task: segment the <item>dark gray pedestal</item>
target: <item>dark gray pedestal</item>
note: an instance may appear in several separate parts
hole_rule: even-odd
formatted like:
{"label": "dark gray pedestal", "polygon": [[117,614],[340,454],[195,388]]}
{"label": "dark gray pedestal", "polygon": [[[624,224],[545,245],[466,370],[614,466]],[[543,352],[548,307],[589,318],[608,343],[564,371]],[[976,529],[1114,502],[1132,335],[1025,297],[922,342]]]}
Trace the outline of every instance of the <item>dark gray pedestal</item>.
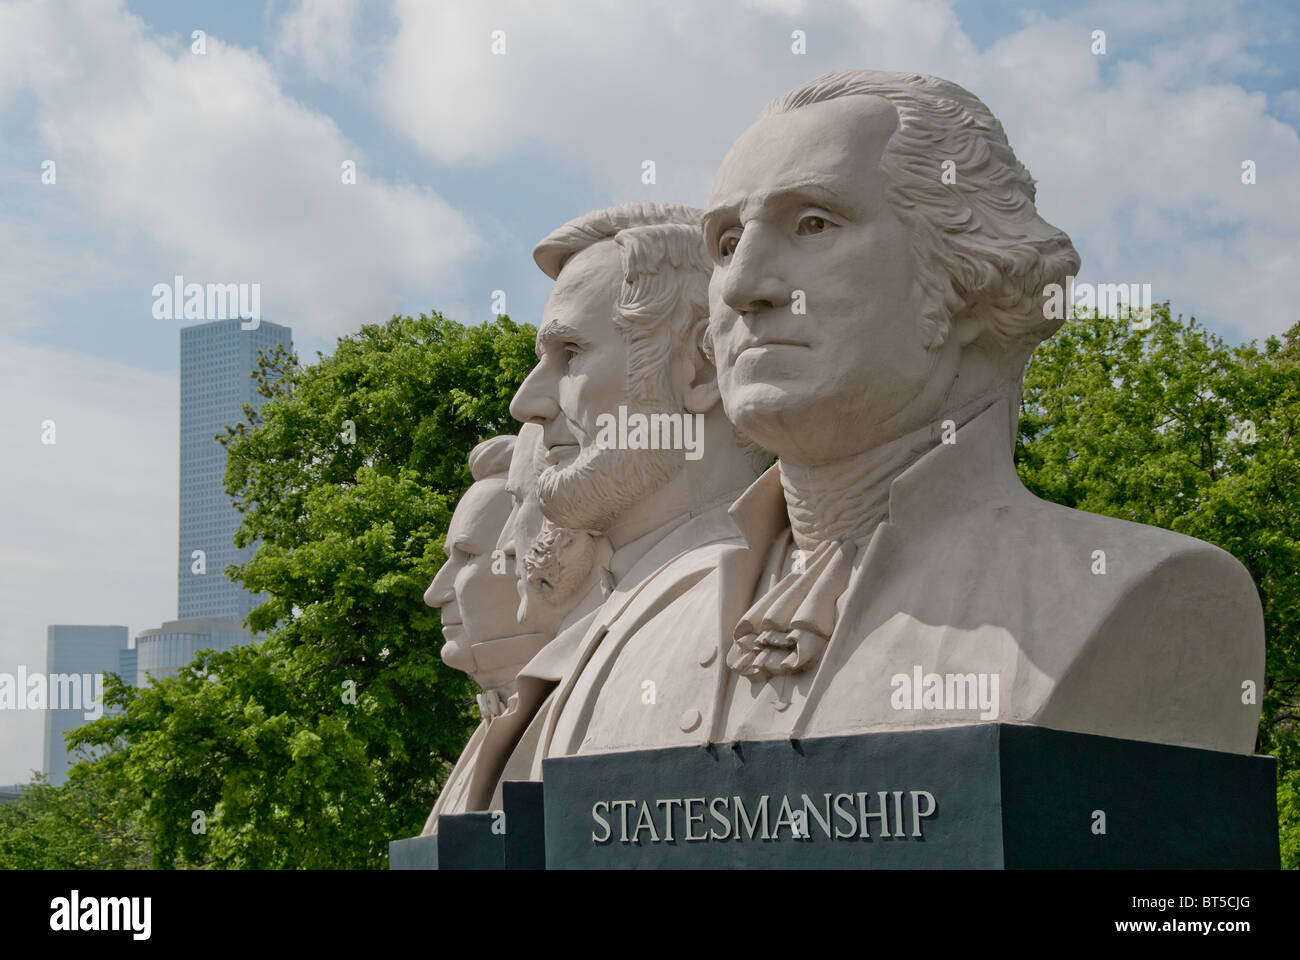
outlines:
{"label": "dark gray pedestal", "polygon": [[467,813],[440,817],[437,835],[399,840],[390,843],[389,869],[542,869],[545,865],[544,830],[542,807],[542,784],[535,782],[508,782],[503,785],[503,809],[499,812]]}
{"label": "dark gray pedestal", "polygon": [[789,741],[770,741],[556,759],[545,762],[545,837],[548,868],[1278,868],[1279,856],[1276,817],[1274,760],[1004,724]]}

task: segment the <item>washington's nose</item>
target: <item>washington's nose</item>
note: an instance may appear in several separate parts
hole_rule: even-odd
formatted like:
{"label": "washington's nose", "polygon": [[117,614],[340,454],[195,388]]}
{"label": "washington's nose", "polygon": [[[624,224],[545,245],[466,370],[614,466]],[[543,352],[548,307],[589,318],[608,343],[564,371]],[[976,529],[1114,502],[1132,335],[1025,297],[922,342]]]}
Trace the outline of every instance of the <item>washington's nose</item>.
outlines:
{"label": "washington's nose", "polygon": [[792,296],[789,286],[778,273],[773,239],[763,225],[755,224],[744,231],[722,279],[721,294],[725,303],[739,314],[748,314],[760,309],[784,306],[791,302]]}
{"label": "washington's nose", "polygon": [[556,398],[555,379],[550,370],[550,364],[544,358],[533,369],[517,391],[510,404],[510,413],[518,422],[545,424],[556,418],[560,411]]}

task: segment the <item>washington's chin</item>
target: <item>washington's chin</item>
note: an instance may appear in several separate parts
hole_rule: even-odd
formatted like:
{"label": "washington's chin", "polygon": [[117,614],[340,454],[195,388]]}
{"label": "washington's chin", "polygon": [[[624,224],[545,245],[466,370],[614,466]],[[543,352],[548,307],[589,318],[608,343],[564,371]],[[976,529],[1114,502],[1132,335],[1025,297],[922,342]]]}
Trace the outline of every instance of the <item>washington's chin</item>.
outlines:
{"label": "washington's chin", "polygon": [[834,399],[816,392],[816,385],[806,380],[783,379],[775,381],[744,383],[731,382],[724,394],[724,409],[729,420],[744,434],[767,449],[778,452],[781,439],[808,431],[826,429],[828,413],[832,415],[837,406]]}
{"label": "washington's chin", "polygon": [[739,432],[783,460],[808,465],[833,462],[874,446],[872,435],[877,430],[878,412],[865,385],[849,396],[839,389],[833,393],[822,383],[763,383],[729,391],[724,409]]}

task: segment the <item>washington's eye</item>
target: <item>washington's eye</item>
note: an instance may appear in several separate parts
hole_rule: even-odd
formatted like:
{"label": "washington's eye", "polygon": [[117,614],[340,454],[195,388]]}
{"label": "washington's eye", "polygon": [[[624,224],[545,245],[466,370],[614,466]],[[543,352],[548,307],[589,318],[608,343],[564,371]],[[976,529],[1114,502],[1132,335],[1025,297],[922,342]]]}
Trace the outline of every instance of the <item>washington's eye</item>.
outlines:
{"label": "washington's eye", "polygon": [[822,233],[827,228],[827,223],[823,217],[815,215],[806,215],[800,218],[796,230],[796,234],[803,236],[814,235]]}
{"label": "washington's eye", "polygon": [[571,360],[582,352],[580,347],[576,344],[572,343],[566,343],[562,345],[562,352],[565,358],[566,362]]}
{"label": "washington's eye", "polygon": [[720,260],[727,260],[733,255],[738,246],[740,235],[739,230],[733,229],[724,233],[719,240],[718,246],[719,256]]}

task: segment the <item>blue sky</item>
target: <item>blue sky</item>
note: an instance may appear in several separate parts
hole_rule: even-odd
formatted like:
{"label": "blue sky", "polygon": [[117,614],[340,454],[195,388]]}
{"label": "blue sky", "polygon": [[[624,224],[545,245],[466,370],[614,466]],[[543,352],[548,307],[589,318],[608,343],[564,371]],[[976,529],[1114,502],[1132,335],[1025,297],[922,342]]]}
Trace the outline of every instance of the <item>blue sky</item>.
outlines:
{"label": "blue sky", "polygon": [[[271,0],[267,2],[2,2],[0,6],[0,393],[0,442],[10,454],[1,482],[13,515],[0,548],[0,672],[42,665],[46,623],[126,623],[134,633],[175,615],[178,326],[150,312],[156,282],[260,282],[264,317],[291,326],[304,356],[368,322],[435,309],[467,323],[486,320],[498,288],[513,318],[536,322],[550,285],[530,260],[533,243],[571,216],[637,198],[703,204],[720,157],[771,97],[832,68],[869,67],[934,73],[965,85],[991,106],[1038,183],[1040,212],[1070,234],[1083,259],[1080,281],[1151,284],[1155,295],[1235,340],[1279,333],[1295,322],[1291,284],[1300,272],[1295,216],[1300,207],[1300,13],[1295,3],[1165,2],[1022,3],[930,0],[641,2]],[[39,726],[25,714],[0,715],[0,783],[22,778],[39,760]],[[58,423],[58,445],[38,443],[43,419]],[[1256,162],[1257,184],[1241,184],[1241,162]],[[643,160],[656,161],[657,184],[641,183]],[[357,163],[357,183],[341,183],[342,161]],[[804,30],[807,53],[791,52],[791,31]],[[492,31],[505,31],[505,55],[490,52]],[[41,183],[43,161],[56,161],[56,183]],[[1106,54],[1093,54],[1093,31],[1105,31]],[[205,53],[192,52],[193,30],[206,31]]]}

